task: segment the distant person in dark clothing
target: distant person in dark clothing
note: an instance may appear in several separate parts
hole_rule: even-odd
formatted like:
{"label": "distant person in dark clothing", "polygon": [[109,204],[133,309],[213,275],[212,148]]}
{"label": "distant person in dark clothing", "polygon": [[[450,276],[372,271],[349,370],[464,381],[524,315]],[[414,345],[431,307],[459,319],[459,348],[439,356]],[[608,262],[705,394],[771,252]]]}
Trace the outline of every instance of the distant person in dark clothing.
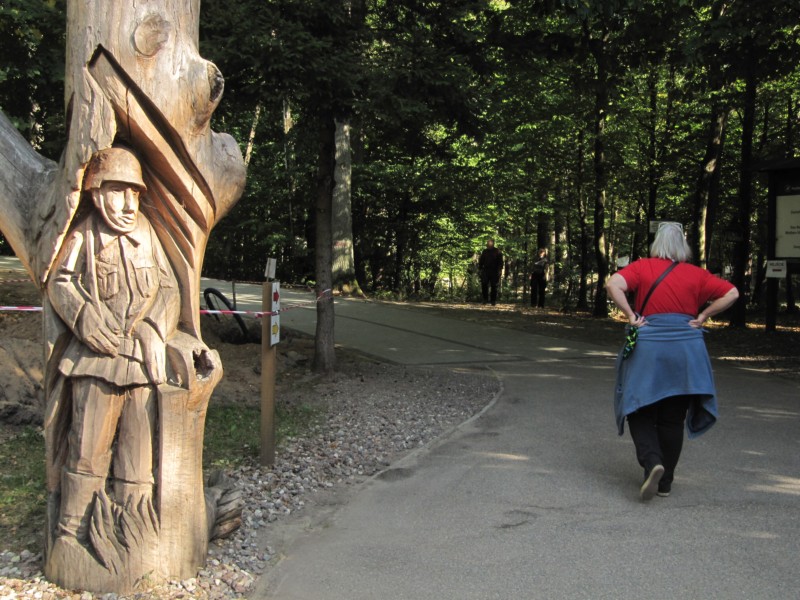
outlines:
{"label": "distant person in dark clothing", "polygon": [[533,265],[531,279],[531,306],[534,307],[544,308],[545,296],[545,292],[547,281],[547,268],[549,261],[546,248],[539,248],[537,258]]}
{"label": "distant person in dark clothing", "polygon": [[496,304],[497,296],[497,289],[503,269],[503,256],[501,251],[495,247],[493,239],[488,239],[486,248],[481,254],[478,263],[478,267],[481,281],[483,304],[491,302],[492,306]]}

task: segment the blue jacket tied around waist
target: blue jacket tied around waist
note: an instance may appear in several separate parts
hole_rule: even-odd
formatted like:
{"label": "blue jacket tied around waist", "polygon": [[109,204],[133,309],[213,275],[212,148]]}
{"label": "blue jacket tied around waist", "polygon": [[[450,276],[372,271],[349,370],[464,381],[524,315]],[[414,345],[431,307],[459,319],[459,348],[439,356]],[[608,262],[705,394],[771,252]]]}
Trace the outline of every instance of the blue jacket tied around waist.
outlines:
{"label": "blue jacket tied around waist", "polygon": [[688,411],[686,422],[688,438],[695,438],[709,430],[717,420],[718,412],[715,387],[711,365],[701,329],[694,328],[688,324],[693,317],[684,314],[664,313],[647,316],[647,325],[639,328],[638,337],[634,351],[628,358],[623,360],[621,351],[616,362],[615,411],[619,434],[623,435],[625,417],[641,408],[673,396],[689,395],[694,396]]}

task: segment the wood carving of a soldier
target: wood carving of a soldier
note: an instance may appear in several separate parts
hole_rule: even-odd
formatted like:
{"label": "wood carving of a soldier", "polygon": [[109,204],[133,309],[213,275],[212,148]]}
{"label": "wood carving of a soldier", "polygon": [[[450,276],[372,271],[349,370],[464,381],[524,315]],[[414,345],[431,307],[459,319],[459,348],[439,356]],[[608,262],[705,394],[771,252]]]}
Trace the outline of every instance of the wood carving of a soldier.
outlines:
{"label": "wood carving of a soldier", "polygon": [[57,536],[85,541],[95,495],[104,490],[119,506],[152,507],[153,497],[157,398],[156,387],[166,379],[165,345],[178,323],[180,299],[176,278],[150,222],[139,211],[139,196],[146,191],[140,163],[132,152],[119,146],[98,151],[92,158],[83,181],[85,215],[72,228],[59,255],[46,292],[56,312],[73,334],[58,364],[59,375],[65,379],[65,390],[71,397],[68,449],[61,480],[61,501]]}

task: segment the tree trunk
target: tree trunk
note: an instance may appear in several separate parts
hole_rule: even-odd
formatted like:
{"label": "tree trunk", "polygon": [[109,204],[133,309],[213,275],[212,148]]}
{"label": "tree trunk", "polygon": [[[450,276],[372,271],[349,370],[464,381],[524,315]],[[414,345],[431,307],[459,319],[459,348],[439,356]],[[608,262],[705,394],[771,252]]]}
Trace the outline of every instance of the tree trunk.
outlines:
{"label": "tree trunk", "polygon": [[790,92],[787,102],[787,116],[785,126],[785,157],[790,158],[794,157],[794,138],[795,114],[796,108],[792,94]]}
{"label": "tree trunk", "polygon": [[411,190],[407,190],[402,193],[395,226],[395,253],[393,269],[393,276],[392,291],[396,294],[402,293],[403,273],[403,267],[405,263],[408,241],[408,216],[411,203],[411,196],[413,192]]}
{"label": "tree trunk", "polygon": [[588,310],[588,275],[589,253],[589,237],[587,224],[588,218],[588,208],[583,184],[584,170],[584,133],[581,129],[578,140],[577,181],[577,203],[579,219],[579,278],[578,297],[576,306],[577,310]]}
{"label": "tree trunk", "polygon": [[343,293],[364,296],[356,278],[355,267],[352,214],[351,206],[352,190],[351,176],[352,172],[352,159],[350,131],[351,127],[349,121],[337,119],[335,137],[335,159],[332,225],[333,233],[333,285]]}
{"label": "tree trunk", "polygon": [[[726,107],[725,119],[725,123],[721,131],[718,150],[718,157],[710,180],[705,219],[704,236],[704,251],[706,266],[713,266],[715,262],[719,263],[719,260],[715,259],[712,253],[712,244],[720,201],[720,188],[722,172],[722,168],[725,163],[725,145],[728,128],[726,123],[730,117],[730,110]],[[719,264],[720,270],[723,266]]]}
{"label": "tree trunk", "polygon": [[[143,581],[192,578],[205,559],[209,537],[219,530],[218,507],[224,497],[229,512],[236,512],[236,502],[222,488],[204,488],[202,469],[203,431],[208,400],[222,373],[218,355],[202,344],[199,322],[200,277],[208,233],[241,196],[245,177],[244,161],[233,138],[210,131],[209,122],[223,91],[223,80],[216,67],[198,55],[199,0],[164,0],[139,4],[120,0],[70,0],[67,4],[67,59],[65,81],[69,138],[59,166],[34,156],[0,118],[0,157],[0,192],[1,224],[4,233],[43,292],[46,369],[44,377],[46,401],[45,430],[48,501],[44,562],[46,576],[64,588],[128,594]],[[81,252],[89,266],[95,263],[85,223],[102,222],[90,201],[83,198],[84,175],[91,158],[107,156],[116,143],[134,151],[113,150],[134,162],[146,187],[136,221],[147,233],[145,251],[159,257],[160,284],[150,292],[163,307],[161,342],[148,341],[163,351],[135,359],[122,355],[114,364],[126,394],[128,381],[117,366],[136,359],[150,375],[136,388],[153,398],[155,416],[147,417],[155,438],[120,435],[110,453],[154,453],[150,483],[137,484],[143,501],[135,505],[126,500],[131,481],[122,481],[119,473],[98,473],[99,491],[85,484],[88,477],[71,470],[70,454],[104,455],[103,442],[84,441],[80,448],[71,445],[78,429],[101,425],[96,411],[70,411],[69,404],[85,400],[71,393],[74,377],[63,375],[59,366],[68,347],[84,356],[88,341],[62,314],[86,304],[105,302],[96,296],[69,296],[69,286],[93,286],[86,273],[74,278],[62,278],[66,252]],[[80,376],[81,385],[97,386],[97,376]],[[165,383],[151,373],[163,370]],[[81,203],[83,219],[75,219]]]}
{"label": "tree trunk", "polygon": [[697,181],[694,197],[692,229],[692,243],[695,260],[701,267],[706,268],[708,259],[708,248],[710,241],[706,235],[708,224],[709,198],[711,186],[715,173],[719,172],[723,145],[723,137],[729,111],[716,101],[712,108],[706,148],[700,174]]}
{"label": "tree trunk", "polygon": [[314,370],[319,373],[332,374],[335,369],[334,304],[332,292],[332,214],[334,183],[335,155],[335,124],[333,118],[322,117],[319,126],[319,136],[318,145],[319,151],[316,181],[315,232],[315,259],[317,306],[317,316],[315,344]]}
{"label": "tree trunk", "polygon": [[594,245],[597,270],[597,277],[594,301],[593,316],[598,317],[608,317],[607,295],[605,288],[606,278],[608,274],[608,258],[606,246],[605,228],[606,210],[606,188],[607,180],[605,146],[605,130],[609,101],[608,78],[605,51],[605,44],[608,33],[604,32],[600,39],[595,41],[595,57],[597,64],[594,116],[594,171],[595,175],[594,228]]}
{"label": "tree trunk", "polygon": [[744,114],[743,118],[739,193],[738,193],[737,238],[734,248],[732,283],[738,288],[740,295],[739,299],[732,308],[730,322],[731,326],[742,327],[746,325],[746,308],[748,303],[750,287],[747,283],[747,274],[750,255],[752,193],[752,177],[753,139],[755,126],[756,112],[757,77],[752,67],[747,70],[745,81],[744,104]]}
{"label": "tree trunk", "polygon": [[244,158],[244,163],[246,167],[249,166],[255,143],[256,134],[262,110],[262,104],[258,102],[255,109],[246,147]]}
{"label": "tree trunk", "polygon": [[649,222],[655,219],[657,198],[659,182],[658,176],[657,135],[658,101],[657,77],[654,67],[648,74],[649,121],[648,126],[648,156],[647,175],[648,185],[647,208],[647,217],[648,245],[652,244],[652,235],[649,231]]}

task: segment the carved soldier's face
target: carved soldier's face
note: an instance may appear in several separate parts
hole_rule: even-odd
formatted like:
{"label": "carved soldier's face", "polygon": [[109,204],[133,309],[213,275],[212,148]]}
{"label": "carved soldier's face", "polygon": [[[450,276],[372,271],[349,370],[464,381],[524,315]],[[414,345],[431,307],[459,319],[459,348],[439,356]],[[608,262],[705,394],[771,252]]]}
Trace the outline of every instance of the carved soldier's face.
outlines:
{"label": "carved soldier's face", "polygon": [[130,184],[121,182],[109,181],[103,183],[99,189],[92,191],[95,205],[102,215],[107,225],[114,231],[121,234],[131,233],[136,227],[139,208],[139,189]]}

